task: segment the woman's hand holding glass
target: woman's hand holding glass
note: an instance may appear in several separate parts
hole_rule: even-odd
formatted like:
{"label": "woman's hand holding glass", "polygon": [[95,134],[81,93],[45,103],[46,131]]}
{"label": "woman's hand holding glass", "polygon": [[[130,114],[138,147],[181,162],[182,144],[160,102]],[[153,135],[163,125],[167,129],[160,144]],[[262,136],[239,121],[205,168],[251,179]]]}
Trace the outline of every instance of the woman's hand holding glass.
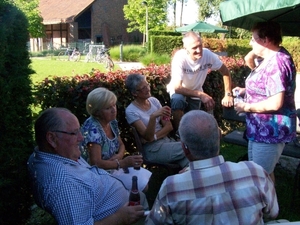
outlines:
{"label": "woman's hand holding glass", "polygon": [[237,93],[241,96],[244,96],[245,94],[245,88],[237,87],[236,87],[232,89],[233,96],[236,97],[236,93]]}
{"label": "woman's hand holding glass", "polygon": [[[141,166],[143,162],[143,158],[141,154],[133,154],[135,155],[131,155],[126,157],[122,160],[124,162],[121,165],[121,167],[135,167],[139,166],[139,167]],[[123,164],[125,165],[122,165]]]}
{"label": "woman's hand holding glass", "polygon": [[169,121],[171,116],[171,108],[168,106],[164,106],[160,109],[161,111],[162,120]]}

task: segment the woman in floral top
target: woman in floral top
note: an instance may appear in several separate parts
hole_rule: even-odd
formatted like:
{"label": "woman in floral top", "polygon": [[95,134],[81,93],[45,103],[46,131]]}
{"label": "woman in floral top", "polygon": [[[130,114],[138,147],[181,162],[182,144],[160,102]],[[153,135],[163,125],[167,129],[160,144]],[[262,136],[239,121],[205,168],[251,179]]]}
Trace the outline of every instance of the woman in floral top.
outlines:
{"label": "woman in floral top", "polygon": [[280,46],[282,41],[281,30],[279,24],[275,22],[259,22],[252,29],[252,38],[250,42],[254,54],[264,59],[258,66],[254,68],[246,80],[246,88],[235,87],[232,92],[238,91],[244,98],[245,102],[239,103],[235,106],[237,113],[246,112],[246,135],[249,141],[248,146],[248,154],[249,160],[252,160],[263,167],[271,176],[275,183],[275,178],[273,173],[275,166],[281,155],[286,143],[292,141],[296,134],[296,114],[294,98],[296,71],[292,57],[284,47]]}
{"label": "woman in floral top", "polygon": [[[110,172],[118,178],[122,180],[127,189],[131,189],[131,180],[133,175],[137,175],[138,177],[139,186],[140,190],[146,190],[148,181],[151,174],[149,171],[142,168],[139,170],[133,170],[133,166],[141,165],[143,161],[142,155],[126,156],[128,157],[123,158],[125,153],[125,146],[121,138],[116,117],[117,113],[116,104],[117,98],[114,93],[104,88],[97,88],[88,94],[86,105],[86,109],[90,116],[84,123],[81,128],[84,138],[82,145],[86,151],[83,154],[91,165],[95,165]],[[129,173],[125,174],[120,168],[130,168]],[[125,176],[125,180],[121,179]]]}

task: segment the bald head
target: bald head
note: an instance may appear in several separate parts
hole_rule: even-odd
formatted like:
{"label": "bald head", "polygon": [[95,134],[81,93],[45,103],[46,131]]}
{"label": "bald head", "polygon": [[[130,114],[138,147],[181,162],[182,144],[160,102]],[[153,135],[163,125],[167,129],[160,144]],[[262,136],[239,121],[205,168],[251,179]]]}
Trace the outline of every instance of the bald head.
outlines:
{"label": "bald head", "polygon": [[220,139],[220,131],[217,123],[215,119],[212,115],[205,112],[201,110],[192,110],[184,115],[180,121],[179,130],[180,138],[193,157],[194,161],[195,160],[210,158],[215,156],[219,154]]}
{"label": "bald head", "polygon": [[190,57],[191,60],[195,61],[201,58],[203,53],[202,41],[199,35],[196,33],[192,31],[191,31],[187,33],[186,33],[183,38],[182,40],[183,42],[183,46],[187,53],[188,57]]}
{"label": "bald head", "polygon": [[197,41],[201,41],[201,39],[200,35],[192,31],[188,31],[190,32],[185,33],[183,39],[182,38],[184,48],[187,48],[190,44],[195,42]]}

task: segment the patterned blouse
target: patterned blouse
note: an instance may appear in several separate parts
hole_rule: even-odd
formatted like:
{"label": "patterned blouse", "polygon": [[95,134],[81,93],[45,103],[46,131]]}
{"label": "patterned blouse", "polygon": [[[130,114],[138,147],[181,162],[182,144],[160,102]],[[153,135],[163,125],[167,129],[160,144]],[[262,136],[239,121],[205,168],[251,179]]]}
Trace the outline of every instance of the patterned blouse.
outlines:
{"label": "patterned blouse", "polygon": [[[110,122],[110,126],[114,135],[114,139],[109,139],[106,135],[100,123],[96,119],[91,116],[84,122],[81,128],[84,137],[84,141],[82,143],[83,148],[85,149],[88,143],[95,143],[100,145],[102,150],[101,151],[103,160],[107,160],[111,158],[114,154],[118,153],[119,147],[120,147],[118,138],[120,134],[120,132],[118,126],[118,121],[114,120]],[[87,154],[85,150],[83,153],[83,157],[87,159]]]}
{"label": "patterned blouse", "polygon": [[295,66],[289,53],[282,47],[275,55],[266,61],[264,67],[259,66],[250,73],[246,80],[246,90],[245,101],[248,103],[256,103],[265,100],[269,97],[284,91],[284,97],[283,106],[278,111],[265,113],[246,113],[247,135],[248,139],[256,142],[269,143],[275,143],[290,142],[296,136],[296,120],[294,96],[296,81],[295,83],[296,71]]}

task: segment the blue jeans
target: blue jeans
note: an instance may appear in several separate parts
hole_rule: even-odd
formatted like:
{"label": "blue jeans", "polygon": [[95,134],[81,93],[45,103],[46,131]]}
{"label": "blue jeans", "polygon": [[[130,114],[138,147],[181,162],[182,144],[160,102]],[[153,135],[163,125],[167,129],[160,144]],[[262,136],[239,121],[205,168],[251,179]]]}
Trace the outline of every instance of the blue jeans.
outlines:
{"label": "blue jeans", "polygon": [[199,100],[193,99],[189,97],[183,96],[182,94],[178,94],[174,93],[171,97],[171,107],[172,111],[175,110],[181,110],[185,113],[192,110],[199,110],[201,106],[201,102],[199,98]]}

